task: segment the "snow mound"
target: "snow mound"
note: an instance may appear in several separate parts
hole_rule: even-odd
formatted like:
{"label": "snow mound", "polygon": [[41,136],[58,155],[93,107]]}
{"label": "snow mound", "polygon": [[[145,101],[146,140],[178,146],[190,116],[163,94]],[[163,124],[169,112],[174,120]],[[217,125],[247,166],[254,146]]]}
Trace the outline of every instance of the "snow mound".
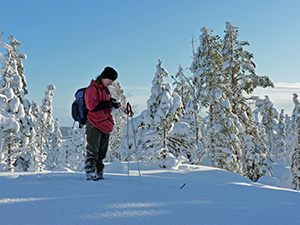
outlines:
{"label": "snow mound", "polygon": [[164,164],[165,168],[170,169],[177,169],[178,167],[178,161],[170,152],[166,157]]}
{"label": "snow mound", "polygon": [[280,181],[277,178],[269,176],[262,176],[257,182],[262,184],[267,185],[278,187],[281,187]]}
{"label": "snow mound", "polygon": [[125,173],[125,175],[128,171],[128,167],[125,163],[117,162],[111,162],[110,165],[109,163],[105,169],[105,172],[112,173],[112,172],[117,173]]}
{"label": "snow mound", "polygon": [[273,176],[277,178],[279,180],[281,187],[286,188],[292,188],[292,175],[289,166],[287,166],[285,165],[285,161],[281,159],[282,160],[276,160],[272,165],[272,170]]}

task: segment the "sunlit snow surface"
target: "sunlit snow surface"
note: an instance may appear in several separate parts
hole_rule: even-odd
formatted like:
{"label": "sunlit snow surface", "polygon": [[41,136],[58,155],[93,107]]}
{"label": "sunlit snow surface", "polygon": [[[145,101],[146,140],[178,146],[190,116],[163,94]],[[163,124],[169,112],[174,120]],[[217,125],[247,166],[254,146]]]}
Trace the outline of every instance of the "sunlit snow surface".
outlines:
{"label": "sunlit snow surface", "polygon": [[246,178],[239,175],[205,166],[181,165],[172,169],[161,169],[156,165],[149,166],[140,162],[142,176],[139,180],[137,162],[130,162],[130,177],[127,173],[127,163],[114,163],[106,165],[105,179],[97,182],[85,180],[85,174],[68,170],[62,171],[49,171],[42,173],[0,173],[0,224],[94,224],[195,224],[297,224],[300,220],[300,192],[293,190],[276,186],[252,182]]}

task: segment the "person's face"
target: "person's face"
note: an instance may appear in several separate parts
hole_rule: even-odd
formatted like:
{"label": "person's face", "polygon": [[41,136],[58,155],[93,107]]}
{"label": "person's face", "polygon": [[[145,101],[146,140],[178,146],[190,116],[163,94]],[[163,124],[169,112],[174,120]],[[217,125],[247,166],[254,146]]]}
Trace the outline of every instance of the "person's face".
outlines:
{"label": "person's face", "polygon": [[113,81],[111,79],[107,78],[103,78],[102,81],[103,86],[106,87],[107,87],[112,84]]}

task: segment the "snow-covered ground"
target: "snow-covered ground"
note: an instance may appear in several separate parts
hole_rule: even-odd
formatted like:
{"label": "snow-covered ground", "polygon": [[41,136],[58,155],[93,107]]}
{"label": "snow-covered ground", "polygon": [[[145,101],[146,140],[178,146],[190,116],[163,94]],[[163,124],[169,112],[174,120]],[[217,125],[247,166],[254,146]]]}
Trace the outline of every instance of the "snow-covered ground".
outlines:
{"label": "snow-covered ground", "polygon": [[142,178],[139,179],[136,162],[130,163],[130,178],[127,174],[127,164],[114,162],[106,165],[105,180],[97,181],[85,181],[85,173],[70,171],[47,171],[43,173],[0,173],[0,224],[29,224],[33,225],[48,224],[108,224],[144,224],[202,224],[299,224],[300,218],[300,191],[258,183],[253,183],[248,179],[239,175],[206,166],[184,165],[171,169],[158,169],[157,165],[149,166],[141,163]]}

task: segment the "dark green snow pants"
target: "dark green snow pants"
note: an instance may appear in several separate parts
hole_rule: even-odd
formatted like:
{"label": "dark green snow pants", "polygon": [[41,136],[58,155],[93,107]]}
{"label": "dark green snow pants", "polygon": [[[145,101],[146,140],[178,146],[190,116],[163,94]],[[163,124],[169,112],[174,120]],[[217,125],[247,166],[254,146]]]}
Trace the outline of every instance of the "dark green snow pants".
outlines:
{"label": "dark green snow pants", "polygon": [[109,142],[109,138],[110,134],[106,134],[101,131],[95,127],[87,120],[86,129],[87,141],[87,145],[86,149],[87,149],[86,155],[85,168],[86,174],[91,173],[95,175],[97,174],[99,175],[103,173],[104,166],[103,161],[103,160],[106,156],[107,151]]}

